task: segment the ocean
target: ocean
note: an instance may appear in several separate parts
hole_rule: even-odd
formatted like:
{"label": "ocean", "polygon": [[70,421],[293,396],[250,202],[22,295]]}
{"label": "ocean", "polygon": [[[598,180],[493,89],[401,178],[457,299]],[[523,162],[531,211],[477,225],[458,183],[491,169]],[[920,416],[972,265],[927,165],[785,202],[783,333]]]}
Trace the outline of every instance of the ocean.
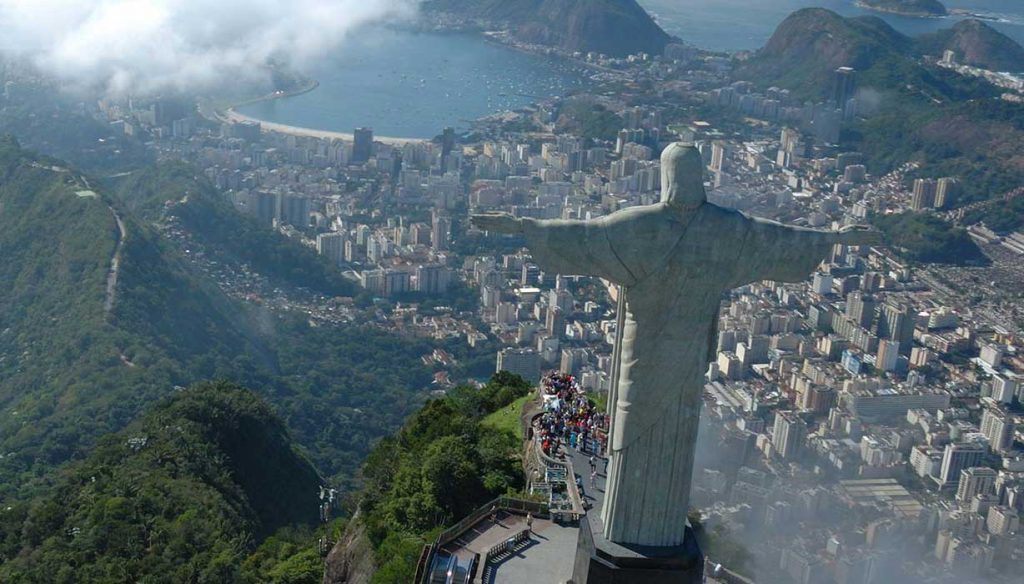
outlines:
{"label": "ocean", "polygon": [[[793,11],[808,7],[824,7],[846,16],[876,15],[882,18],[899,31],[912,36],[950,27],[964,16],[952,16],[944,18],[914,18],[879,13],[857,7],[854,0],[637,0],[641,5],[651,13],[665,30],[702,49],[725,51],[753,50],[762,47],[778,25]],[[942,0],[948,10],[961,9],[987,17],[985,22],[1024,45],[1024,0]]]}

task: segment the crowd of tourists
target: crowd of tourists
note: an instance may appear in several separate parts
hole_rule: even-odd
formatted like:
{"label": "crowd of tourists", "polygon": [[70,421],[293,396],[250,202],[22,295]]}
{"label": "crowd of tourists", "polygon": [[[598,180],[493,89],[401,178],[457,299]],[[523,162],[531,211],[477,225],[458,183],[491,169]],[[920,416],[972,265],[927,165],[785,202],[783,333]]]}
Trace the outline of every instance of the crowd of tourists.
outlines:
{"label": "crowd of tourists", "polygon": [[539,438],[543,452],[549,456],[557,456],[559,443],[587,454],[601,456],[606,447],[607,433],[607,416],[596,409],[580,386],[576,378],[569,374],[555,372],[548,375],[542,380],[542,389],[544,397],[544,413],[539,422]]}

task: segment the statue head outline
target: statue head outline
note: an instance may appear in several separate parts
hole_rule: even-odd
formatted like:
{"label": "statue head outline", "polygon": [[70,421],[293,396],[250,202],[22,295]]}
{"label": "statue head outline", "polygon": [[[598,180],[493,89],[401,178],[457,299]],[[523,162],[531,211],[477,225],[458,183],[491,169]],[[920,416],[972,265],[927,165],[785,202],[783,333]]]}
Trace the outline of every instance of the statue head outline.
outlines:
{"label": "statue head outline", "polygon": [[660,157],[662,190],[661,195],[661,202],[671,207],[683,210],[695,209],[707,201],[706,197],[703,178],[703,160],[697,148],[691,143],[674,142],[665,148]]}

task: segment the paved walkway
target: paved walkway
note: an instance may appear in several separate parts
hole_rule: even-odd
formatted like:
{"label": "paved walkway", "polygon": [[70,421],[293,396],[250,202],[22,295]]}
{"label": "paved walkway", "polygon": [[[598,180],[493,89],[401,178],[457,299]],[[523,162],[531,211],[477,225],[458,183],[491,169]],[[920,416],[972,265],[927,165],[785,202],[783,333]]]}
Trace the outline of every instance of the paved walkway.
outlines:
{"label": "paved walkway", "polygon": [[568,581],[572,576],[576,550],[578,531],[576,526],[563,526],[546,521],[541,526],[539,522],[535,522],[531,543],[516,554],[496,565],[493,573],[495,583],[504,584],[561,584]]}

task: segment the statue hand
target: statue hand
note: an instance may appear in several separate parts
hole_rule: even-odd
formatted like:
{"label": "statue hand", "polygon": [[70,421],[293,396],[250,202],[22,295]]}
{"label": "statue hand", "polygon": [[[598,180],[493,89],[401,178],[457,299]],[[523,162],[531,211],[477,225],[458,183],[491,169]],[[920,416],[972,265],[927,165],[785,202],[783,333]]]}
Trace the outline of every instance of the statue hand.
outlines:
{"label": "statue hand", "polygon": [[867,226],[859,225],[843,227],[837,234],[836,243],[851,246],[883,246],[886,242],[884,234],[880,231],[874,229]]}
{"label": "statue hand", "polygon": [[522,220],[511,216],[507,214],[476,214],[471,217],[472,223],[476,228],[487,231],[510,234],[518,234],[523,232]]}

